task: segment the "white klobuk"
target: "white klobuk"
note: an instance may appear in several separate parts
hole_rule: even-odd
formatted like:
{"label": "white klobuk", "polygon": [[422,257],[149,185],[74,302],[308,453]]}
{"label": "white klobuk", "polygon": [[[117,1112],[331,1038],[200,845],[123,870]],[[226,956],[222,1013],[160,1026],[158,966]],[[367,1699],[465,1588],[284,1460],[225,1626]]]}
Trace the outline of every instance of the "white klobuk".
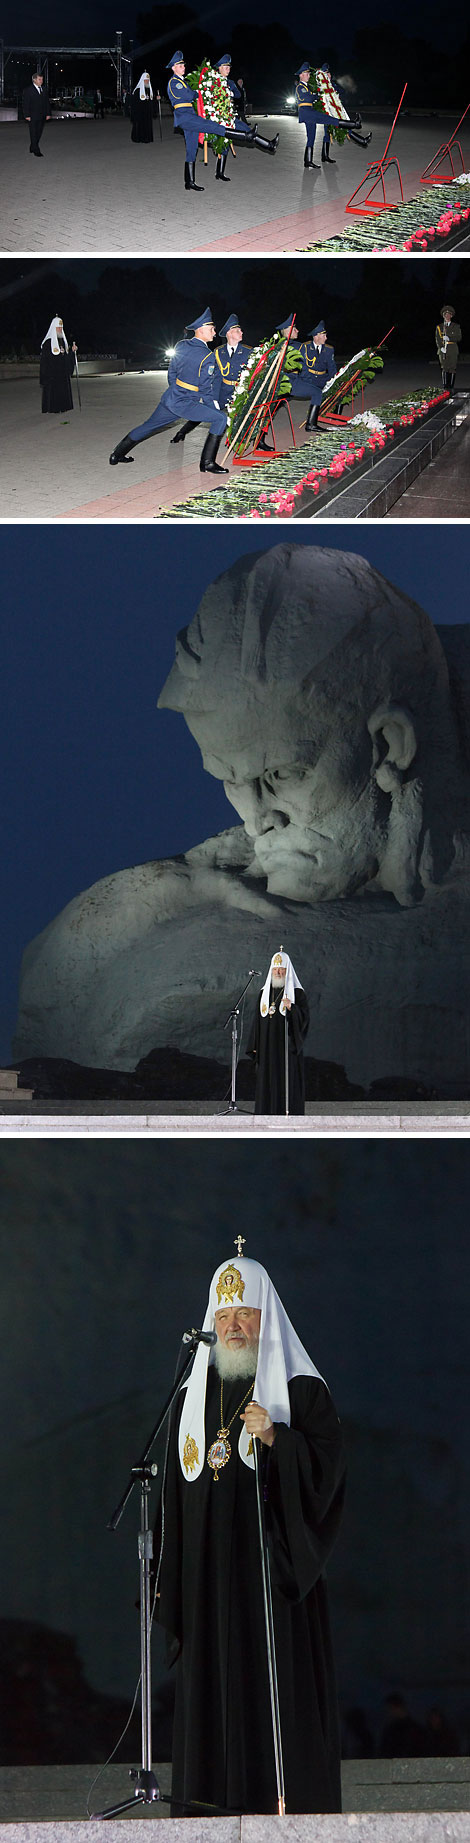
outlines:
{"label": "white klobuk", "polygon": [[[242,1256],[220,1263],[211,1280],[208,1304],[203,1327],[205,1331],[215,1329],[215,1311],[234,1305],[260,1309],[261,1314],[257,1367],[252,1397],[269,1413],[272,1421],[290,1425],[289,1381],[295,1376],[304,1375],[324,1380],[299,1339],[265,1268],[254,1260]],[[208,1365],[211,1358],[210,1348],[201,1343],[198,1347],[191,1375],[185,1387],[185,1400],[179,1429],[179,1453],[182,1470],[187,1482],[194,1482],[201,1474],[206,1460],[205,1407]],[[244,1464],[254,1469],[250,1437],[244,1422],[238,1441],[238,1451]]]}

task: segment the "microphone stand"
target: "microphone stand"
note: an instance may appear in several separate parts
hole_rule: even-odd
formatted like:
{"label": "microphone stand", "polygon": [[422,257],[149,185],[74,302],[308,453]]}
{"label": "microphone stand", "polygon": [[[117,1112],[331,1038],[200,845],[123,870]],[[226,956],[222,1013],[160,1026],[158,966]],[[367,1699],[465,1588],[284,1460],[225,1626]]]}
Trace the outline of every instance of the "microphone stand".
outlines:
{"label": "microphone stand", "polygon": [[289,1054],[288,1029],[288,1017],[289,1015],[286,1009],[285,1014],[285,1115],[289,1116],[289,1062],[288,1058]]}
{"label": "microphone stand", "polygon": [[149,1804],[155,1801],[168,1802],[161,1793],[152,1765],[151,1662],[151,1564],[153,1557],[153,1534],[149,1524],[149,1495],[152,1481],[159,1469],[155,1463],[149,1464],[151,1449],[168,1415],[195,1354],[199,1341],[198,1333],[192,1332],[184,1335],[183,1342],[188,1345],[187,1355],[139,1460],[131,1469],[131,1473],[121,1499],[110,1517],[107,1528],[112,1531],[116,1530],[136,1482],[140,1482],[141,1519],[138,1540],[140,1591],[141,1695],[142,1701],[142,1761],[139,1769],[132,1768],[129,1775],[134,1782],[134,1793],[119,1804],[92,1814],[93,1818],[113,1818],[138,1803]]}
{"label": "microphone stand", "polygon": [[231,1098],[227,1108],[223,1109],[224,1114],[239,1111],[236,1101],[237,1044],[238,1028],[237,1022],[241,1003],[253,979],[257,975],[255,970],[250,970],[248,979],[233,1008],[229,1013],[223,1027],[225,1031],[231,1021],[232,1026],[231,1041]]}
{"label": "microphone stand", "polygon": [[263,1494],[260,1472],[258,1444],[258,1437],[252,1436],[252,1442],[255,1474],[263,1592],[268,1670],[278,1803],[278,1816],[286,1816],[282,1740],[279,1703],[277,1669],[270,1571]]}

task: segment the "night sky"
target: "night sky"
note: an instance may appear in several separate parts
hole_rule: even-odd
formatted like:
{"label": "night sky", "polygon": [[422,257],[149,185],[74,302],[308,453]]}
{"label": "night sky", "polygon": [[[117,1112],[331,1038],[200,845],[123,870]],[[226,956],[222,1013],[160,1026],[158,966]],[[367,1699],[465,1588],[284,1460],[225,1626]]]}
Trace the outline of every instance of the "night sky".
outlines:
{"label": "night sky", "polygon": [[[4,607],[0,662],[4,701],[2,747],[6,792],[3,803],[0,1007],[1,1017],[0,1057],[8,1063],[16,1005],[21,950],[73,896],[101,877],[132,864],[182,852],[238,819],[219,783],[203,772],[199,751],[179,714],[157,710],[157,697],[173,660],[175,634],[192,616],[208,582],[241,555],[282,541],[280,534],[241,532],[239,527],[161,530],[82,527],[78,530],[22,526],[0,531],[0,566]],[[469,536],[464,526],[361,529],[353,525],[338,530],[295,527],[295,543],[323,544],[360,553],[421,604],[437,623],[465,621],[468,600]]]}
{"label": "night sky", "polygon": [[[23,0],[20,20],[14,0],[5,0],[2,19],[2,29],[5,42],[35,43],[115,43],[116,25],[136,41],[136,20],[138,12],[144,9],[138,0],[124,0],[117,8],[112,0],[70,0],[64,22],[64,12],[59,0],[43,0],[39,9],[36,0]],[[312,11],[306,0],[298,0],[294,16],[288,22],[297,39],[303,40],[309,48],[313,37],[324,36],[334,30],[334,38],[342,56],[349,52],[358,26],[366,27],[377,24],[376,0],[363,0],[359,14],[347,4],[347,0],[338,0],[333,23],[323,17],[312,28]],[[247,20],[247,47],[249,43],[249,21],[269,28],[270,22],[286,23],[285,0],[256,0],[255,6],[248,9],[245,0],[211,0],[200,10],[195,6],[200,26],[207,25],[208,32],[225,43],[236,23]],[[442,45],[442,7],[439,0],[413,0],[411,7],[407,0],[397,0],[384,18],[393,20],[394,27]],[[446,47],[454,28],[460,40],[464,30],[462,10],[457,0],[450,0],[445,13]],[[269,57],[269,32],[266,51]]]}

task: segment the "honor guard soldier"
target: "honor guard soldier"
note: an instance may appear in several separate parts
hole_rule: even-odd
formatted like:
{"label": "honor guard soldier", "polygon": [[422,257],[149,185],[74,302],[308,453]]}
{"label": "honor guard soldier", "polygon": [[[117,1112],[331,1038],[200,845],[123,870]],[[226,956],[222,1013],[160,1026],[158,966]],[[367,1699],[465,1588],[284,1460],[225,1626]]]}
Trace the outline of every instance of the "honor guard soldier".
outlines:
{"label": "honor guard soldier", "polygon": [[[220,439],[226,428],[227,417],[219,407],[215,381],[215,356],[209,349],[209,343],[216,337],[216,329],[208,306],[186,329],[185,336],[178,344],[168,369],[168,388],[163,394],[158,405],[146,422],[129,432],[110,454],[110,465],[132,460],[129,450],[169,426],[176,420],[185,415],[190,401],[193,420],[191,426],[207,423],[209,430],[201,455],[200,471],[224,475],[228,470],[220,467],[216,460]],[[187,334],[193,332],[194,338],[187,338]]]}
{"label": "honor guard soldier", "polygon": [[195,164],[198,151],[200,134],[211,134],[248,145],[254,145],[257,129],[257,123],[251,130],[247,124],[240,122],[239,129],[231,129],[217,121],[198,116],[194,107],[195,93],[189,84],[185,82],[185,64],[182,51],[177,50],[166,66],[173,71],[167,86],[167,93],[174,112],[174,120],[175,128],[181,128],[184,134],[186,151],[185,174],[185,189],[204,190],[195,182]]}
{"label": "honor guard soldier", "polygon": [[292,395],[299,397],[310,397],[310,404],[306,424],[306,431],[310,432],[317,427],[318,418],[323,392],[328,382],[335,378],[337,370],[333,347],[328,344],[324,321],[322,319],[309,335],[307,341],[299,345],[298,350],[302,360],[302,371],[292,378]]}
{"label": "honor guard soldier", "polygon": [[298,117],[299,123],[305,123],[307,139],[304,157],[304,167],[310,167],[314,165],[313,154],[316,130],[319,125],[338,126],[338,119],[318,110],[311,92],[308,87],[311,67],[306,59],[295,74],[296,78],[295,92],[298,110]]}
{"label": "honor guard soldier", "polygon": [[[231,314],[220,331],[219,337],[226,335],[226,344],[216,348],[214,356],[216,365],[214,387],[221,410],[225,411],[230,403],[235,385],[252,349],[243,343],[243,335],[237,315]],[[175,445],[184,440],[186,435],[192,431],[197,423],[188,420],[171,440]]]}
{"label": "honor guard soldier", "polygon": [[[231,55],[226,53],[216,62],[216,66],[232,95],[236,118],[235,125],[237,132],[242,132],[246,125],[243,115],[239,112],[239,106],[242,102],[241,90],[230,74],[231,66]],[[274,155],[279,142],[279,133],[271,140],[265,138],[260,135],[256,127],[253,144],[259,149]],[[217,157],[216,179],[225,179],[228,183],[228,177],[225,171],[228,149],[224,154]]]}
{"label": "honor guard soldier", "polygon": [[251,352],[251,347],[243,343],[243,333],[237,316],[232,312],[221,329],[219,336],[222,340],[225,335],[225,344],[216,347],[215,358],[220,377],[217,381],[217,393],[221,407],[225,410],[230,403],[235,386]]}
{"label": "honor guard soldier", "polygon": [[[368,146],[372,138],[372,131],[365,135],[359,132],[362,124],[360,117],[356,114],[354,125],[347,128],[347,138],[361,146]],[[329,128],[325,125],[322,152],[322,162],[337,163],[331,158],[330,149],[331,144]],[[325,62],[320,68],[332,84],[330,65]],[[334,83],[335,91],[344,107],[346,106],[335,78]],[[344,122],[338,116],[339,125],[346,126]]]}

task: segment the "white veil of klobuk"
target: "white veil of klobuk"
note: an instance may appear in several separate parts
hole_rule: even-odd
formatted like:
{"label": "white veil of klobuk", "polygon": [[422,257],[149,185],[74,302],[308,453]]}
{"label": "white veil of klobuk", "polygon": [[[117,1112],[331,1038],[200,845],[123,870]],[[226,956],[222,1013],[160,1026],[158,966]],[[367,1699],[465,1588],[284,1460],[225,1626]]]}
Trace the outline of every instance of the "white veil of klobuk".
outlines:
{"label": "white veil of klobuk", "polygon": [[[220,1263],[213,1275],[203,1330],[214,1330],[216,1310],[235,1304],[261,1309],[258,1360],[253,1392],[254,1399],[268,1411],[273,1421],[290,1425],[290,1409],[288,1383],[294,1376],[305,1375],[324,1380],[301,1343],[266,1270],[257,1261],[244,1257]],[[186,1391],[179,1432],[179,1453],[182,1472],[188,1483],[200,1477],[205,1461],[205,1407],[208,1364],[211,1356],[210,1348],[200,1343],[188,1383],[183,1385]],[[250,1437],[243,1422],[238,1444],[239,1454],[245,1465],[254,1470],[254,1460],[249,1451]]]}
{"label": "white veil of klobuk", "polygon": [[[55,317],[51,322],[45,337],[41,343],[42,347],[50,339],[52,351],[57,355],[60,351],[58,339],[58,328],[61,324],[59,317]],[[67,339],[62,324],[61,338],[63,339],[66,352],[69,350]]]}
{"label": "white veil of klobuk", "polygon": [[295,990],[302,987],[289,957],[282,949],[273,955],[260,999],[260,1012],[262,1017],[266,1016],[269,1010],[271,981],[273,968],[280,971],[285,971],[285,980],[283,996],[279,1005],[280,1014],[285,1016],[286,1008],[286,998],[291,1004],[295,1003]]}
{"label": "white veil of klobuk", "polygon": [[148,95],[152,101],[153,99],[153,91],[148,71],[144,71],[134,88],[133,92],[135,95],[137,88],[139,91],[140,99],[145,100]]}

